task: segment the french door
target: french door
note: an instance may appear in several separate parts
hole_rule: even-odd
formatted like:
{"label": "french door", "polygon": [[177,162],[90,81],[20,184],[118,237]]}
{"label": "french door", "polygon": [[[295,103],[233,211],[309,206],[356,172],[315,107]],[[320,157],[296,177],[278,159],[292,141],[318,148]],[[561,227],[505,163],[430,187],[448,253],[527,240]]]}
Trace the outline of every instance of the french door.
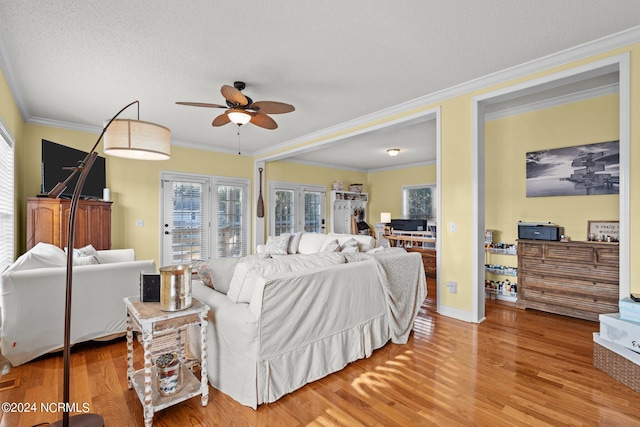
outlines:
{"label": "french door", "polygon": [[162,265],[171,265],[187,263],[200,259],[208,259],[210,255],[210,246],[211,226],[209,209],[210,203],[210,181],[208,177],[201,177],[190,175],[182,175],[164,174],[162,182]]}
{"label": "french door", "polygon": [[280,182],[272,182],[269,186],[270,195],[269,200],[270,215],[269,228],[270,235],[279,235],[285,233],[293,233],[301,231],[322,233],[326,232],[326,190],[324,186],[317,186]]}
{"label": "french door", "polygon": [[162,265],[171,265],[181,263],[190,263],[195,260],[204,260],[212,258],[235,257],[247,255],[250,239],[250,181],[244,178],[222,177],[202,175],[192,175],[163,172],[162,177]]}

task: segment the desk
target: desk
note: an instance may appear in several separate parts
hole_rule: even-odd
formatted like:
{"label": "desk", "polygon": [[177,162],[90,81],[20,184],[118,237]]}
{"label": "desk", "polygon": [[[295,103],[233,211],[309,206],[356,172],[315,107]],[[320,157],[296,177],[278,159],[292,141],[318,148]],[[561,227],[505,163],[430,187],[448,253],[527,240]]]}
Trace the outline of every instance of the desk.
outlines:
{"label": "desk", "polygon": [[[406,248],[407,252],[417,252],[421,253],[426,276],[432,278],[436,278],[437,272],[435,243],[437,240],[436,238],[411,235],[392,235],[383,236],[388,240],[391,247],[402,246]],[[424,243],[433,244],[434,248],[425,247]],[[405,244],[410,242],[410,246]]]}
{"label": "desk", "polygon": [[399,241],[404,243],[408,242],[413,243],[435,243],[438,239],[430,237],[425,237],[406,235],[388,235],[383,237],[389,241],[390,246],[396,247]]}

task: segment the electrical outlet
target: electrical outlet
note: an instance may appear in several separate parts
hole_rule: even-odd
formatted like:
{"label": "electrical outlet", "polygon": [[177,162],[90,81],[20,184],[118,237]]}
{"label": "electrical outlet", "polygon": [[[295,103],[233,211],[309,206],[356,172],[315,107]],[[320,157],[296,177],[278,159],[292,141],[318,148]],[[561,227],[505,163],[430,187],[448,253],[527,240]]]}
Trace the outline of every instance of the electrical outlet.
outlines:
{"label": "electrical outlet", "polygon": [[451,281],[449,281],[445,283],[445,284],[449,290],[449,293],[457,294],[457,282]]}
{"label": "electrical outlet", "polygon": [[136,221],[136,226],[139,227],[143,227],[144,225],[144,220],[139,219],[137,220]]}
{"label": "electrical outlet", "polygon": [[451,232],[455,232],[456,230],[456,224],[455,222],[451,222],[450,225],[450,230]]}

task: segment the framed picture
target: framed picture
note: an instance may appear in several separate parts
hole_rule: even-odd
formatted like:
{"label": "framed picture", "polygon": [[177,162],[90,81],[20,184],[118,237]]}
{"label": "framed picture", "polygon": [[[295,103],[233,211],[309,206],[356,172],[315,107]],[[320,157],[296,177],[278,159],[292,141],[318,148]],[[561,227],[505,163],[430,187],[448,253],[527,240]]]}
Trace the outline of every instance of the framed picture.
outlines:
{"label": "framed picture", "polygon": [[589,241],[612,242],[619,242],[619,221],[588,221],[588,232],[587,236]]}
{"label": "framed picture", "polygon": [[526,153],[526,197],[533,197],[588,195],[619,194],[619,141],[605,142],[531,152]]}

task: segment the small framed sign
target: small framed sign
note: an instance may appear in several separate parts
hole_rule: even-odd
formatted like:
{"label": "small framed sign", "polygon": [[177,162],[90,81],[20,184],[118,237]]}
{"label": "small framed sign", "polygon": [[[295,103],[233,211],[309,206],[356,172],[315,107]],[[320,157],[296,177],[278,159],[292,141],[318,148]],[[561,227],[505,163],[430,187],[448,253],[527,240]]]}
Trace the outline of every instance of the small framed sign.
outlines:
{"label": "small framed sign", "polygon": [[611,242],[619,242],[619,221],[588,221],[588,241]]}

